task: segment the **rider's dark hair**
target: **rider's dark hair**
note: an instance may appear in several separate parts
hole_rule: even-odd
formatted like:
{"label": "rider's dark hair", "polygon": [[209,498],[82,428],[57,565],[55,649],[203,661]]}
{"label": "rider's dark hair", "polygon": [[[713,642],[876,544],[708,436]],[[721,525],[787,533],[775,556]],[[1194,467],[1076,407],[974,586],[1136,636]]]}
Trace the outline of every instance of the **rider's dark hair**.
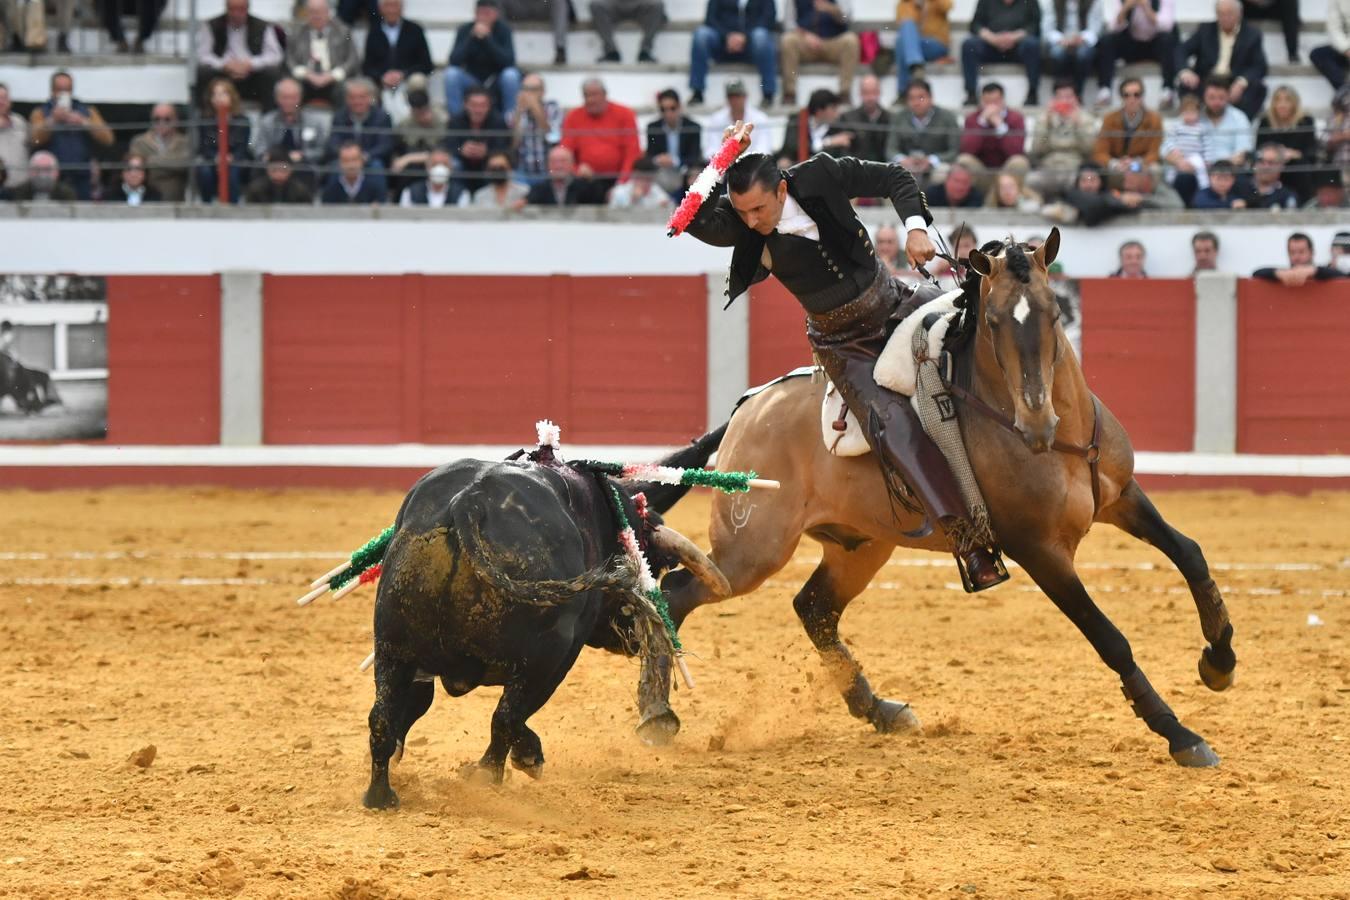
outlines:
{"label": "rider's dark hair", "polygon": [[783,175],[772,154],[750,154],[739,159],[727,172],[727,183],[728,191],[736,194],[744,193],[756,184],[769,191],[776,191]]}

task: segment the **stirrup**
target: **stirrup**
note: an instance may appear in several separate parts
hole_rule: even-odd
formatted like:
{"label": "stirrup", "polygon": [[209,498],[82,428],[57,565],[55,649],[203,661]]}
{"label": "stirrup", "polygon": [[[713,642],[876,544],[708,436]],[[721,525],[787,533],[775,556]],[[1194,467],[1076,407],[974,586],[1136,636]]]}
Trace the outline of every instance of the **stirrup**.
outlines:
{"label": "stirrup", "polygon": [[977,586],[969,573],[962,555],[954,554],[965,592],[972,594],[987,590],[1007,582],[1011,577],[1006,568],[999,549],[995,548],[990,551],[998,578],[982,586]]}

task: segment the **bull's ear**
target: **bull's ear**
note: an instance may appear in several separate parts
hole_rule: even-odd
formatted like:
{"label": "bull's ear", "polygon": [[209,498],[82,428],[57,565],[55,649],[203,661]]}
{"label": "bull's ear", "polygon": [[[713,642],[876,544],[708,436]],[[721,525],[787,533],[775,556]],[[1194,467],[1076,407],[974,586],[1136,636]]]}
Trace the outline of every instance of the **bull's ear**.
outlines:
{"label": "bull's ear", "polygon": [[1037,262],[1043,269],[1047,269],[1057,257],[1060,245],[1060,232],[1056,225],[1051,231],[1045,240],[1034,253]]}
{"label": "bull's ear", "polygon": [[972,250],[969,255],[969,260],[971,268],[979,274],[987,278],[993,274],[993,261],[987,256],[979,250]]}

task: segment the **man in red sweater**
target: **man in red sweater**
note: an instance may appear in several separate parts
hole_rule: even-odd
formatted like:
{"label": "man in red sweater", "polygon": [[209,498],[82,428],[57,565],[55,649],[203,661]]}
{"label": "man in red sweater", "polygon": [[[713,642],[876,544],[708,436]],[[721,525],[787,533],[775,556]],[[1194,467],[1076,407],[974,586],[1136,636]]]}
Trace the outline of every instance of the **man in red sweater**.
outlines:
{"label": "man in red sweater", "polygon": [[626,181],[634,163],[641,155],[636,119],[632,109],[608,101],[606,88],[599,79],[589,79],[583,83],[583,105],[567,113],[562,126],[562,145],[572,151],[576,161],[576,173],[579,178],[591,178],[596,197],[590,202],[606,202],[609,190],[619,181]]}
{"label": "man in red sweater", "polygon": [[1011,158],[1023,155],[1026,136],[1026,125],[1022,114],[1007,107],[1003,89],[997,82],[988,82],[981,91],[979,109],[969,115],[965,121],[959,148],[961,154],[974,157],[991,172],[997,172]]}

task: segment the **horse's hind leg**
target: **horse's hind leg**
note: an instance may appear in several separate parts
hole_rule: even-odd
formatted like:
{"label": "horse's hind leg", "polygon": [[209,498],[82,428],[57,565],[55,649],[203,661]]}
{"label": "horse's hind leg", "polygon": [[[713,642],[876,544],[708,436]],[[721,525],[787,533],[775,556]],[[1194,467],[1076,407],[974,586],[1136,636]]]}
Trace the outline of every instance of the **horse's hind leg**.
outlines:
{"label": "horse's hind leg", "polygon": [[833,681],[842,694],[851,715],[867,720],[881,733],[893,733],[920,727],[908,704],[882,699],[874,694],[861,668],[839,637],[838,626],[844,610],[852,599],[862,592],[895,548],[888,544],[869,541],[851,551],[836,543],[825,543],[823,559],[794,600],[794,607]]}
{"label": "horse's hind leg", "polygon": [[1203,738],[1181,725],[1175,714],[1161,698],[1134,661],[1129,642],[1092,601],[1074,570],[1071,559],[1056,550],[1041,548],[1031,553],[1020,554],[1018,560],[1031,577],[1090,642],[1101,658],[1120,677],[1122,689],[1137,716],[1153,731],[1168,740],[1170,754],[1179,765],[1190,767],[1217,766],[1219,758]]}
{"label": "horse's hind leg", "polygon": [[1206,687],[1221,692],[1233,683],[1236,658],[1232,646],[1233,629],[1221,595],[1210,574],[1206,560],[1198,544],[1169,525],[1157,510],[1137,482],[1131,481],[1117,502],[1103,512],[1102,518],[1131,535],[1156,547],[1167,556],[1185,577],[1198,611],[1203,635],[1208,642],[1199,662],[1199,674]]}

